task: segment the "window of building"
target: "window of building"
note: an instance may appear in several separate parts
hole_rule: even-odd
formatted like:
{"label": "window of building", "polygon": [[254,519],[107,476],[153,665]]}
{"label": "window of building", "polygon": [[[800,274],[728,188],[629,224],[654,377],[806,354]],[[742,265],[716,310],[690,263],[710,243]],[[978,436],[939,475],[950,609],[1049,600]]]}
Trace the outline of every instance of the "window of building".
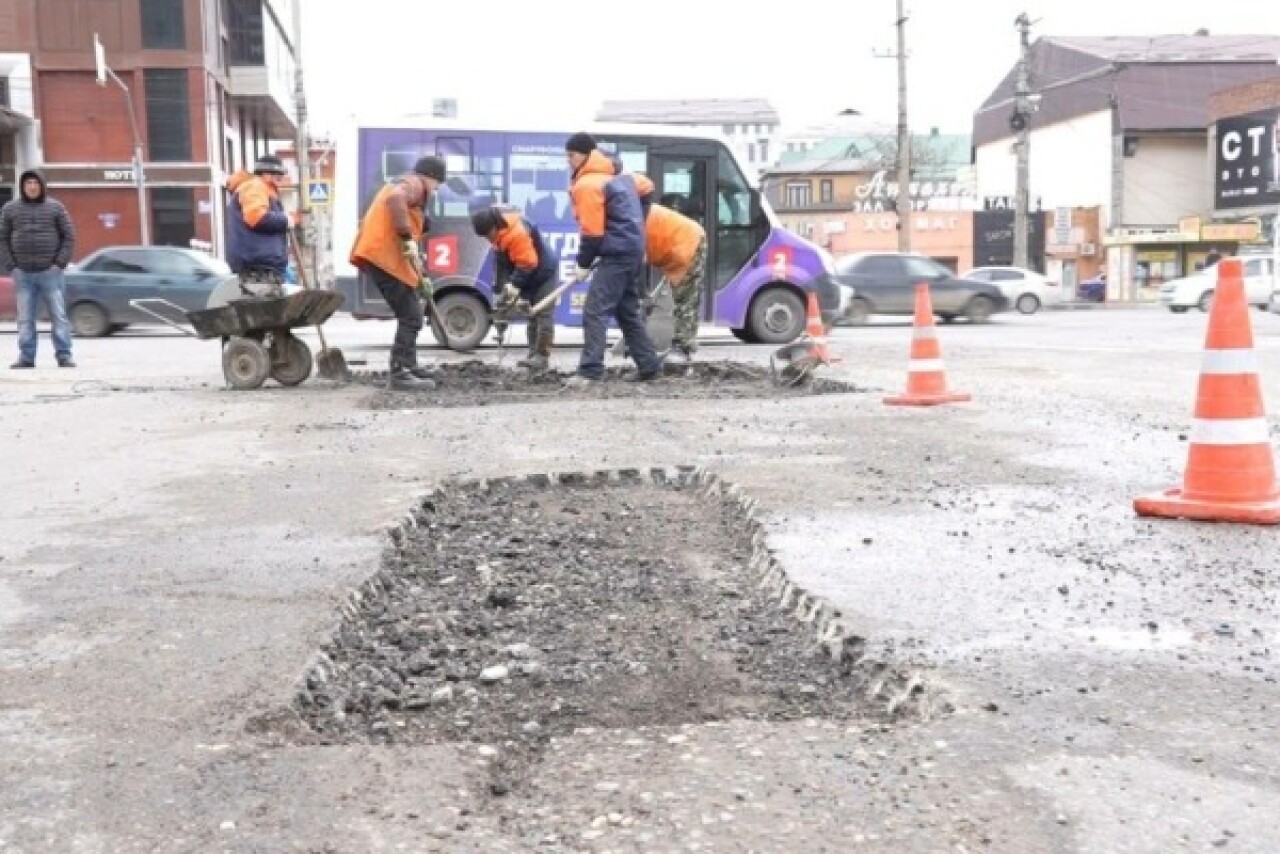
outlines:
{"label": "window of building", "polygon": [[9,85],[9,81],[7,77],[0,77],[0,107],[5,108],[11,108]]}
{"label": "window of building", "polygon": [[191,159],[190,106],[186,69],[153,68],[144,70],[147,134],[150,161],[186,162]]}
{"label": "window of building", "polygon": [[758,145],[760,156],[760,161],[767,164],[769,160],[769,139],[758,139]]}
{"label": "window of building", "polygon": [[735,128],[734,125],[728,124],[722,127],[724,135],[729,136],[733,136]]}
{"label": "window of building", "polygon": [[811,203],[811,184],[808,182],[793,182],[787,184],[786,191],[786,196],[787,206],[793,208],[808,207]]}
{"label": "window of building", "polygon": [[756,160],[756,147],[754,143],[748,143],[747,148],[747,161],[754,164]]}
{"label": "window of building", "polygon": [[226,21],[230,39],[230,64],[237,66],[265,66],[265,48],[263,6],[262,0],[226,0]]}
{"label": "window of building", "polygon": [[195,224],[196,208],[194,188],[178,187],[176,188],[155,188],[151,190],[153,230],[153,241],[156,245],[188,247],[196,235]]}
{"label": "window of building", "polygon": [[185,0],[140,0],[142,47],[146,49],[186,49],[186,39],[184,9]]}
{"label": "window of building", "polygon": [[822,179],[820,183],[820,201],[823,203],[831,203],[834,199],[833,179]]}

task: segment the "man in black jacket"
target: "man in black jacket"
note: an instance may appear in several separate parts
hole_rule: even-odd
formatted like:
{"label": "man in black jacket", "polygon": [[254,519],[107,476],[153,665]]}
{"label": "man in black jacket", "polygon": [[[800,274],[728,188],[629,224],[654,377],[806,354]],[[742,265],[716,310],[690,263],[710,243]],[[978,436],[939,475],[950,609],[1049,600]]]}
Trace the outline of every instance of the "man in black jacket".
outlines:
{"label": "man in black jacket", "polygon": [[64,271],[74,252],[75,232],[70,218],[63,204],[47,195],[44,176],[34,169],[22,173],[20,180],[20,196],[0,209],[0,273],[13,276],[17,299],[19,331],[19,359],[11,367],[16,370],[35,367],[38,339],[36,327],[41,301],[46,305],[52,322],[52,339],[58,364],[62,368],[73,368],[70,327],[66,311]]}

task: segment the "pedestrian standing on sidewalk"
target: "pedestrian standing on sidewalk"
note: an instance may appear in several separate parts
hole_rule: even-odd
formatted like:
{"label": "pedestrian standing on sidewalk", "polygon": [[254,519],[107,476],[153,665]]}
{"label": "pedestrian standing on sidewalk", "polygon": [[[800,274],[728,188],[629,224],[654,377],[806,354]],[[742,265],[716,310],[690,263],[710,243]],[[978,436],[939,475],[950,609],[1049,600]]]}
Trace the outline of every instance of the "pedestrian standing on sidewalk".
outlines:
{"label": "pedestrian standing on sidewalk", "polygon": [[74,254],[75,232],[71,219],[62,203],[48,196],[44,175],[36,170],[27,170],[19,178],[20,196],[0,209],[0,272],[14,278],[17,300],[19,335],[19,359],[11,366],[14,370],[35,368],[38,342],[37,322],[42,302],[46,306],[51,320],[51,337],[59,367],[74,368],[70,327],[65,306],[65,284],[64,271]]}
{"label": "pedestrian standing on sidewalk", "polygon": [[371,278],[397,318],[397,327],[390,359],[390,386],[405,389],[428,389],[436,387],[429,370],[418,366],[417,339],[424,323],[424,299],[432,298],[432,282],[424,275],[420,241],[429,227],[425,212],[433,193],[446,179],[446,163],[436,155],[419,158],[411,172],[382,188],[372,201],[362,220],[350,256],[350,262]]}
{"label": "pedestrian standing on sidewalk", "polygon": [[584,343],[577,375],[569,381],[571,386],[582,387],[603,379],[608,319],[613,316],[621,329],[627,348],[638,366],[638,381],[656,380],[662,373],[662,363],[647,332],[640,304],[644,294],[645,248],[645,217],[635,180],[630,174],[615,174],[615,163],[601,152],[591,136],[580,131],[565,141],[566,157],[572,171],[571,203],[580,228],[580,241],[575,278],[580,282],[592,277],[583,312]]}
{"label": "pedestrian standing on sidewalk", "polygon": [[535,314],[529,314],[531,307],[550,296],[558,285],[559,257],[548,245],[535,225],[519,213],[492,206],[474,212],[471,217],[475,233],[488,239],[494,249],[495,261],[494,289],[497,302],[508,305],[514,300],[516,307],[528,316],[527,334],[529,350],[527,357],[517,365],[539,373],[547,370],[554,342],[554,303]]}

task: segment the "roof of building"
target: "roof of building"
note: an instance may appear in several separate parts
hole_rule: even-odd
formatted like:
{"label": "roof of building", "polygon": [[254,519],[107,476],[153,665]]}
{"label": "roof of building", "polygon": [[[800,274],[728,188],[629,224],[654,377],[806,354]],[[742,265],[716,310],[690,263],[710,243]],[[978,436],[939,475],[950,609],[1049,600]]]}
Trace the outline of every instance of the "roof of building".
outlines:
{"label": "roof of building", "polygon": [[719,124],[779,124],[779,114],[766,99],[730,99],[710,98],[705,99],[651,100],[606,100],[596,114],[596,121],[607,122],[657,123],[710,125]]}
{"label": "roof of building", "polygon": [[[779,174],[850,174],[888,167],[896,154],[896,138],[892,135],[864,135],[830,137],[805,151],[784,152],[775,168],[767,171]],[[913,135],[913,152],[921,152],[912,168],[913,176],[926,180],[952,178],[958,169],[969,164],[971,155],[969,135],[932,133]]]}
{"label": "roof of building", "polygon": [[1140,63],[1165,63],[1268,62],[1274,64],[1280,54],[1280,35],[1213,35],[1205,33],[1186,35],[1080,37],[1049,36],[1048,40],[1067,48],[1113,62]]}
{"label": "roof of building", "polygon": [[[1209,99],[1211,94],[1273,75],[1280,52],[1280,35],[1222,36],[1206,35],[1137,37],[1042,37],[1031,46],[1031,90],[1041,96],[1031,127],[1046,126],[1110,108],[1114,97],[1123,131],[1203,131],[1210,124]],[[1008,123],[1015,101],[1017,69],[1013,67],[975,114],[973,145],[983,145],[1013,136]]]}

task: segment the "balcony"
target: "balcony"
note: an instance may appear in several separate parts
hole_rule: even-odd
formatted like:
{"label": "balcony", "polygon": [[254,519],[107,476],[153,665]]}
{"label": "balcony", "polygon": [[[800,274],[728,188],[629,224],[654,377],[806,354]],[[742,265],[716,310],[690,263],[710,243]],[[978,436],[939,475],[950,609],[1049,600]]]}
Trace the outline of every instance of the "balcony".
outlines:
{"label": "balcony", "polygon": [[224,46],[228,64],[228,91],[233,107],[246,113],[246,118],[261,127],[273,139],[291,139],[296,133],[295,77],[295,62],[286,22],[280,22],[269,5],[262,0],[227,0],[224,7],[229,39]]}

